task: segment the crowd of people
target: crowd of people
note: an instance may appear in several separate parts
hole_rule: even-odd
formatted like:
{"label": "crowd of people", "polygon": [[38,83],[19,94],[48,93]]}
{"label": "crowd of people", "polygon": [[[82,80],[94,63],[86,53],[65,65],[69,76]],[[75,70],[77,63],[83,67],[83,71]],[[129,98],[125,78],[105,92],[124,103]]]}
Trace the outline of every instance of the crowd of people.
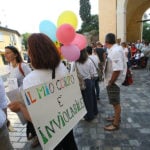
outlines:
{"label": "crowd of people", "polygon": [[[100,82],[104,82],[105,84],[108,96],[109,102],[113,107],[114,112],[115,113],[105,119],[110,122],[112,123],[105,126],[104,130],[108,131],[112,131],[120,129],[121,113],[120,94],[120,90],[121,86],[124,82],[127,76],[128,71],[133,67],[141,65],[142,59],[143,57],[149,71],[150,69],[150,48],[148,42],[140,42],[139,40],[135,43],[129,43],[117,41],[116,36],[112,33],[108,33],[105,38],[105,43],[104,45],[99,41],[88,46],[81,50],[79,59],[74,62],[69,70],[65,63],[63,63],[55,45],[52,41],[47,35],[40,33],[32,33],[28,39],[28,55],[30,59],[31,64],[29,65],[23,62],[22,58],[19,52],[16,47],[12,46],[5,46],[5,59],[9,62],[10,70],[9,78],[14,79],[18,87],[22,87],[24,90],[33,86],[49,81],[58,77],[62,77],[75,70],[76,70],[78,78],[80,77],[82,80],[81,84],[79,79],[81,93],[87,112],[83,119],[90,123],[96,118],[99,113],[97,103],[101,101],[100,86]],[[6,93],[4,88],[2,79],[0,79],[0,144],[0,148],[12,150],[13,148],[10,141],[6,123],[7,119],[7,104]],[[33,140],[31,147],[35,147],[40,144],[29,113],[26,107],[25,103],[23,103],[18,100],[13,100],[8,106],[9,109],[14,112],[18,112],[21,111],[23,115],[27,122],[26,125],[27,140]],[[54,150],[67,150],[69,149],[74,150],[78,149],[75,141],[72,129],[55,148]]]}
{"label": "crowd of people", "polygon": [[137,42],[131,43],[126,43],[127,45],[129,55],[128,56],[130,67],[135,68],[143,68],[147,67],[148,70],[149,67],[149,62],[148,60],[150,59],[148,59],[150,56],[149,57],[150,53],[150,46],[149,42],[145,41],[143,41],[137,40]]}

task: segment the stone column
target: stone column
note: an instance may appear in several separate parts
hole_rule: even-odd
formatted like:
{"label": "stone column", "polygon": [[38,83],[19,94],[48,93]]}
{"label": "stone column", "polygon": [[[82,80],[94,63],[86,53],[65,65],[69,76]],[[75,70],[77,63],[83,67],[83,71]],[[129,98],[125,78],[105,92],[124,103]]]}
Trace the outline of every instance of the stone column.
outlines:
{"label": "stone column", "polygon": [[116,29],[117,21],[117,17],[116,13],[117,7],[116,9],[117,5],[117,0],[99,0],[99,39],[103,44],[105,41],[105,35],[108,33],[112,33],[116,34],[117,32],[117,27]]}
{"label": "stone column", "polygon": [[121,42],[125,42],[126,40],[126,0],[120,0],[122,1],[118,0],[117,3],[117,33],[116,37],[121,39]]}

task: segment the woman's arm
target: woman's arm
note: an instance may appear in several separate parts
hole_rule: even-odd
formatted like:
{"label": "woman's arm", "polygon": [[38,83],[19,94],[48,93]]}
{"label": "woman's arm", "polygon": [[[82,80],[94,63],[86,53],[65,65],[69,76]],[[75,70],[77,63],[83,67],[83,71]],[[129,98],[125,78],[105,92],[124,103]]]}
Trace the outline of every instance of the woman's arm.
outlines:
{"label": "woman's arm", "polygon": [[11,102],[8,106],[9,107],[11,111],[16,112],[22,111],[20,112],[22,112],[25,119],[32,122],[31,119],[31,118],[27,109],[25,105],[19,101],[15,101]]}

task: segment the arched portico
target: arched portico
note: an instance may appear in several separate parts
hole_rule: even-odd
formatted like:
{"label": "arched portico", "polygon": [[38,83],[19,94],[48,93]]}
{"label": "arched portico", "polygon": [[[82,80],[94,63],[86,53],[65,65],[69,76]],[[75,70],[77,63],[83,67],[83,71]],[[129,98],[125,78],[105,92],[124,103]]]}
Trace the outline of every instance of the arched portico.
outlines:
{"label": "arched portico", "polygon": [[110,32],[113,33],[117,34],[117,38],[121,38],[121,41],[136,41],[137,39],[141,39],[141,34],[142,24],[136,21],[143,19],[142,18],[142,17],[145,11],[149,8],[150,8],[150,0],[99,0],[99,25],[100,33],[99,38],[101,42],[104,42],[105,35]]}

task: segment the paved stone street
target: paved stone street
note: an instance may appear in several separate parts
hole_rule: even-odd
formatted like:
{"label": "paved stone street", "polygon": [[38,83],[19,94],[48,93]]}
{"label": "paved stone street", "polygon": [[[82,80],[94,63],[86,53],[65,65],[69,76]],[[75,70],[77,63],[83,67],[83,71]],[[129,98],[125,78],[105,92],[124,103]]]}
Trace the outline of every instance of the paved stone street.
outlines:
{"label": "paved stone street", "polygon": [[[105,120],[106,117],[113,114],[113,110],[111,105],[108,102],[106,90],[101,90],[101,99],[98,105],[99,109],[99,115],[96,120],[92,123],[88,123],[84,121],[80,121],[74,129],[74,133],[77,144],[79,150],[150,150],[150,72],[148,72],[144,69],[139,70],[132,70],[133,74],[134,84],[126,87],[122,85],[121,96],[122,113],[121,120],[121,125],[119,130],[111,132],[105,131],[103,129],[104,125],[108,123]],[[26,136],[26,130],[25,126],[22,126],[16,114],[9,111],[9,118],[13,126],[16,131],[14,132],[10,132],[10,138],[12,142],[13,146],[16,150],[30,150],[30,142],[27,141]],[[42,148],[38,147],[33,150],[39,150]]]}

